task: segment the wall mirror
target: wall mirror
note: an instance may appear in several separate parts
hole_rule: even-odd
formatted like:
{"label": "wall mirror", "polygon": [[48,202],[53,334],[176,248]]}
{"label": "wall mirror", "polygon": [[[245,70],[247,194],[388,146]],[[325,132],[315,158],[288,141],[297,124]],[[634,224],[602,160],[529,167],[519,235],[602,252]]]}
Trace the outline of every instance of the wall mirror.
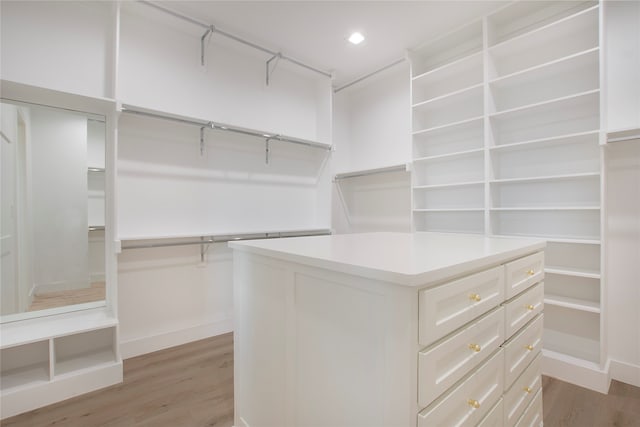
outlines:
{"label": "wall mirror", "polygon": [[0,322],[7,322],[77,310],[105,306],[105,117],[44,106],[1,100],[1,206],[0,219],[1,256],[0,275]]}

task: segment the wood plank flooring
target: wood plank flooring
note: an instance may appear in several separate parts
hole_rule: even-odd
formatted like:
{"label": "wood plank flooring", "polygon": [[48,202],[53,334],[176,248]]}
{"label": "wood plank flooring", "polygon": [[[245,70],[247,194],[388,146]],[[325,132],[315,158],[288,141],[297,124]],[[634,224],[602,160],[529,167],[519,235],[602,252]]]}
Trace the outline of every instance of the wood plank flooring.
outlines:
{"label": "wood plank flooring", "polygon": [[[233,338],[231,333],[126,360],[124,364],[124,382],[119,385],[91,393],[2,421],[0,425],[8,427],[43,427],[47,426],[82,427],[197,427],[206,426],[229,427],[233,426]],[[543,376],[544,427],[640,427],[640,388],[613,381],[608,396]]]}

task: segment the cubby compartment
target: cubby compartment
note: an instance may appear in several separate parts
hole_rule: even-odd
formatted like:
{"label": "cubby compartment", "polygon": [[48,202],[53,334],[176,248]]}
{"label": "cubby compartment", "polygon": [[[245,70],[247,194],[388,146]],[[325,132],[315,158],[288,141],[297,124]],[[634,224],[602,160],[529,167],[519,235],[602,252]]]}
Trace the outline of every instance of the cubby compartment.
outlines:
{"label": "cubby compartment", "polygon": [[479,149],[483,148],[484,142],[484,125],[482,117],[477,119],[466,121],[455,125],[429,131],[415,133],[413,137],[413,158],[419,158],[442,155]]}
{"label": "cubby compartment", "polygon": [[504,76],[591,49],[599,47],[599,10],[598,5],[530,30],[496,44],[489,48],[490,65],[489,63],[490,78],[496,78]]}
{"label": "cubby compartment", "polygon": [[490,82],[493,111],[498,112],[584,92],[599,89],[599,48],[594,48],[584,52],[514,74],[497,79]]}
{"label": "cubby compartment", "polygon": [[85,369],[94,369],[102,365],[117,363],[115,335],[115,327],[90,331],[78,334],[55,338],[53,342],[55,358],[54,361],[54,377],[70,374],[81,371]]}
{"label": "cubby compartment", "polygon": [[416,77],[471,55],[482,51],[483,45],[483,36],[482,21],[477,21],[471,24],[447,34],[416,49],[410,52],[410,56],[412,64],[412,75]]}
{"label": "cubby compartment", "polygon": [[543,345],[545,349],[593,362],[599,364],[600,354],[600,314],[552,305],[545,305]]}
{"label": "cubby compartment", "polygon": [[44,340],[36,342],[2,349],[0,358],[1,370],[1,375],[0,388],[3,394],[10,391],[21,387],[37,385],[41,383],[45,383],[50,380],[49,347],[49,340]]}
{"label": "cubby compartment", "polygon": [[549,241],[545,251],[545,257],[546,271],[553,270],[589,277],[598,278],[600,275],[600,262],[601,258],[600,249],[600,244],[590,244],[569,242]]}
{"label": "cubby compartment", "polygon": [[455,232],[453,233],[469,233],[482,234],[484,231],[484,210],[472,211],[454,211],[432,212],[414,212],[415,231]]}
{"label": "cubby compartment", "polygon": [[448,94],[460,91],[483,83],[483,57],[481,52],[479,52],[416,77],[412,78],[412,104],[416,104]]}
{"label": "cubby compartment", "polygon": [[414,209],[483,209],[484,199],[484,188],[483,184],[477,184],[475,185],[420,189],[414,189]]}
{"label": "cubby compartment", "polygon": [[523,108],[516,109],[490,115],[491,127],[491,132],[493,139],[493,145],[511,144],[525,141],[557,137],[559,135],[569,135],[579,133],[590,132],[598,130],[600,125],[600,96],[599,91],[592,91]]}
{"label": "cubby compartment", "polygon": [[545,210],[524,210],[500,210],[491,212],[493,233],[499,235],[531,236],[538,237],[593,240],[600,238],[600,210],[557,210],[553,209]]}
{"label": "cubby compartment", "polygon": [[491,182],[491,208],[545,208],[598,207],[600,203],[600,181],[599,176],[574,177],[554,180],[513,182]]}
{"label": "cubby compartment", "polygon": [[558,2],[536,1],[523,1],[513,3],[488,16],[488,30],[489,47],[509,39],[514,38],[525,33],[530,32],[577,13],[585,9],[598,5],[598,1],[574,1],[568,2],[562,1]]}
{"label": "cubby compartment", "polygon": [[478,152],[465,156],[440,158],[438,161],[422,162],[414,162],[414,186],[437,185],[444,185],[458,183],[476,182],[483,181],[484,177],[484,157],[483,152]]}
{"label": "cubby compartment", "polygon": [[484,104],[483,89],[482,85],[477,85],[462,91],[429,100],[413,106],[413,129],[416,131],[432,129],[471,119],[482,116],[484,111]]}
{"label": "cubby compartment", "polygon": [[564,274],[551,273],[547,271],[545,275],[545,303],[547,304],[587,311],[596,313],[600,313],[600,280],[596,278],[580,277]]}
{"label": "cubby compartment", "polygon": [[530,144],[491,150],[491,161],[494,180],[581,174],[598,173],[600,168],[600,149],[598,143],[598,135],[594,133],[582,136],[562,139],[535,144]]}

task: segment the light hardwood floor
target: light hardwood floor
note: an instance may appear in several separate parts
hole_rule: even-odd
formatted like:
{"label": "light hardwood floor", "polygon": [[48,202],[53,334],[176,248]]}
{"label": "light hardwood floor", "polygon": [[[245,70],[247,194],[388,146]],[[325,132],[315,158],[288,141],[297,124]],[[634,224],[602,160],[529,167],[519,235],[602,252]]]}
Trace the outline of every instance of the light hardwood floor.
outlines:
{"label": "light hardwood floor", "polygon": [[[2,421],[0,425],[8,427],[42,427],[46,426],[81,427],[96,427],[100,426],[119,427],[143,426],[148,427],[192,427],[208,426],[231,427],[233,423],[233,338],[231,333],[127,360],[124,363],[124,380],[122,384],[43,408]],[[544,427],[640,427],[640,388],[613,381],[609,395],[604,395],[544,376],[543,383]]]}

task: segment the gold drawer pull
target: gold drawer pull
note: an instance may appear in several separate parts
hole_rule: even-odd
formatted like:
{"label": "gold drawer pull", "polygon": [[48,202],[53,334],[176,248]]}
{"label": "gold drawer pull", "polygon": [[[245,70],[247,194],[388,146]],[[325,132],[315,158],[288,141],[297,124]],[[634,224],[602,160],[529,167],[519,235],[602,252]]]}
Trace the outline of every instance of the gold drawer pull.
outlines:
{"label": "gold drawer pull", "polygon": [[481,406],[479,401],[473,399],[469,399],[467,403],[471,406],[476,409],[479,409],[480,407]]}
{"label": "gold drawer pull", "polygon": [[469,299],[470,299],[477,302],[481,301],[481,299],[482,299],[480,295],[475,293],[473,293],[469,295]]}
{"label": "gold drawer pull", "polygon": [[535,273],[533,269],[529,269],[526,273],[528,276],[533,276]]}
{"label": "gold drawer pull", "polygon": [[524,387],[524,389],[523,389],[527,394],[531,394],[533,390],[529,387]]}
{"label": "gold drawer pull", "polygon": [[533,351],[534,350],[534,346],[530,345],[526,345],[528,346],[525,346],[525,349],[529,351]]}
{"label": "gold drawer pull", "polygon": [[480,352],[481,350],[481,346],[478,344],[469,344],[469,349],[474,350],[476,352]]}
{"label": "gold drawer pull", "polygon": [[531,304],[529,304],[525,306],[526,309],[532,311],[535,309],[535,306]]}

